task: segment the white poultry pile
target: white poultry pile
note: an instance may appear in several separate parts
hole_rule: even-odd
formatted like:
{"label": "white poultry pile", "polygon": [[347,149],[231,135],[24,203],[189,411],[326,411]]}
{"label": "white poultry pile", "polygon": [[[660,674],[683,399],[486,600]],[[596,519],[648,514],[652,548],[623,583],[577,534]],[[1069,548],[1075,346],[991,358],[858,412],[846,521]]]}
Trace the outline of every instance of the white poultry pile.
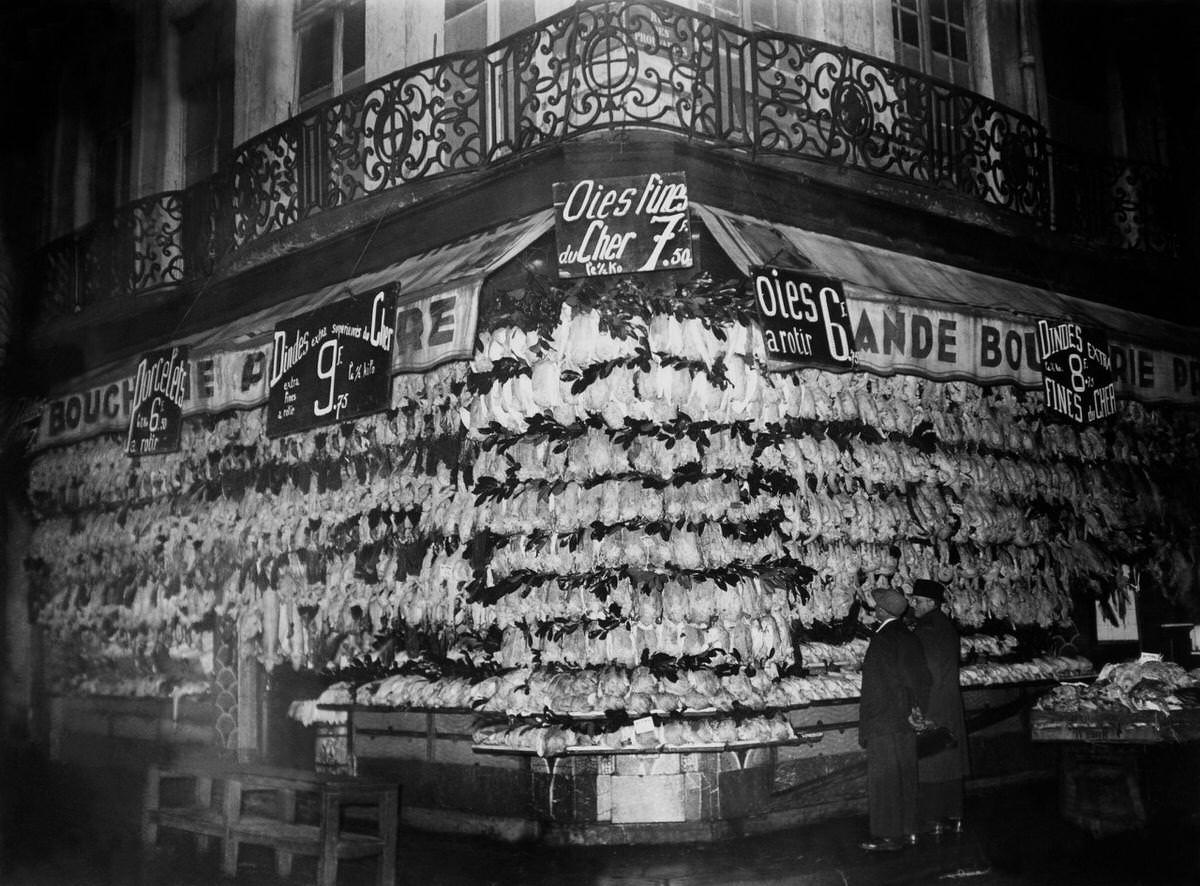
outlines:
{"label": "white poultry pile", "polygon": [[[1120,581],[1120,565],[1137,558],[1143,578],[1187,595],[1197,588],[1197,537],[1169,515],[1189,510],[1187,486],[1163,482],[1175,465],[1197,461],[1198,417],[1124,402],[1111,425],[1081,430],[1042,419],[1038,398],[1009,388],[816,370],[768,373],[758,333],[734,313],[700,317],[702,302],[679,298],[669,314],[609,292],[603,310],[563,305],[557,322],[539,331],[503,325],[481,332],[474,360],[395,379],[391,411],[277,440],[266,437],[263,407],[186,423],[180,453],[127,460],[115,435],[43,452],[32,463],[29,495],[41,512],[30,554],[42,625],[90,665],[127,656],[133,639],[169,650],[198,650],[214,619],[237,619],[268,667],[374,666],[384,674],[394,659],[379,637],[413,632],[448,649],[465,638],[473,641],[475,675],[398,674],[359,682],[358,703],[530,714],[770,709],[854,696],[863,642],[832,646],[805,639],[809,627],[841,623],[878,583],[908,589],[916,578],[939,578],[959,624],[1057,625],[1069,619],[1072,588],[1102,590]],[[982,662],[963,673],[972,685],[1078,672],[1079,661],[1046,657],[1023,667]],[[646,666],[670,661],[680,677],[666,686]]]}

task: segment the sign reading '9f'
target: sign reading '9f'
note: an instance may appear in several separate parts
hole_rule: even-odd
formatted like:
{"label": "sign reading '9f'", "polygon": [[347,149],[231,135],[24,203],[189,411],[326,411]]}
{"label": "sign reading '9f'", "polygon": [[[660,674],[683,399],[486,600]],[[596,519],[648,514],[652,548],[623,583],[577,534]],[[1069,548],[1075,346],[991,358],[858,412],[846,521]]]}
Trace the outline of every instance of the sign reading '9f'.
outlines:
{"label": "sign reading '9f'", "polygon": [[390,405],[390,376],[392,345],[395,335],[396,287],[391,287],[352,296],[276,324],[269,370],[267,432],[270,438],[348,420],[385,409]]}
{"label": "sign reading '9f'", "polygon": [[554,183],[553,187],[556,221],[559,277],[567,278],[689,268],[693,263],[689,200],[684,172]]}
{"label": "sign reading '9f'", "polygon": [[768,355],[772,360],[794,364],[815,365],[845,369],[856,364],[848,305],[840,281],[804,271],[786,268],[763,267],[750,269],[758,315]]}

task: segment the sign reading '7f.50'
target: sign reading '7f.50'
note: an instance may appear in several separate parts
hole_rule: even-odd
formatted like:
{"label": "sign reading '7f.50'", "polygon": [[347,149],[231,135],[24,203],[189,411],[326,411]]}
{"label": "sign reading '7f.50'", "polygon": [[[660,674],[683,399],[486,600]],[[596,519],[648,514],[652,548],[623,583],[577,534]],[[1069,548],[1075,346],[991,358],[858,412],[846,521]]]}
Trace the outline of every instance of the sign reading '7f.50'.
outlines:
{"label": "sign reading '7f.50'", "polygon": [[688,193],[684,172],[671,172],[628,177],[560,182],[553,185],[559,277],[567,278],[687,268],[694,264],[690,226]]}
{"label": "sign reading '7f.50'", "polygon": [[390,374],[397,287],[390,286],[349,297],[277,323],[275,328],[269,370],[267,436],[275,437],[363,416],[390,406]]}

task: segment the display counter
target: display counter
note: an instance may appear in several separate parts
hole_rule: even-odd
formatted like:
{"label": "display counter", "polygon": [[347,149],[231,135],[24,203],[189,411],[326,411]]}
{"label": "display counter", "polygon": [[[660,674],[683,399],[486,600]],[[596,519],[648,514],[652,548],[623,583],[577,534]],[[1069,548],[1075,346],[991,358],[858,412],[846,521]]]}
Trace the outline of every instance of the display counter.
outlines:
{"label": "display counter", "polygon": [[[513,718],[463,709],[397,709],[374,705],[320,705],[323,712],[345,715],[346,755],[360,775],[393,777],[405,786],[401,820],[419,828],[483,833],[507,839],[536,839],[564,843],[669,842],[720,838],[777,829],[865,809],[865,756],[858,745],[858,698],[831,699],[772,713],[786,720],[790,738],[762,741],[730,741],[682,746],[668,744],[625,747],[565,746],[555,753],[539,755],[534,747],[486,746],[477,740],[482,729],[508,724],[536,728],[528,718]],[[1029,742],[1028,711],[1034,700],[1056,681],[1038,680],[964,688],[975,781],[980,783],[1052,776],[1054,758]],[[693,713],[689,720],[715,716]]]}

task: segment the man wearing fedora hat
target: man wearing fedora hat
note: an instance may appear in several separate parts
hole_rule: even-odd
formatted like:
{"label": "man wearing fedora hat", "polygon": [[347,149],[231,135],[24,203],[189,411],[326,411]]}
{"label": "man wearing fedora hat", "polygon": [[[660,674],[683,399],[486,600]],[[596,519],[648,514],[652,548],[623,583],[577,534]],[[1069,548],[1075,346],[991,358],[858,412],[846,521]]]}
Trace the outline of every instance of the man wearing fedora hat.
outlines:
{"label": "man wearing fedora hat", "polygon": [[916,843],[918,790],[917,777],[917,737],[909,718],[914,707],[924,710],[927,705],[931,678],[919,643],[900,618],[908,607],[907,599],[899,591],[884,587],[873,591],[875,615],[879,624],[870,642],[863,662],[858,742],[866,749],[868,766],[869,839],[860,845],[867,851],[895,851]]}
{"label": "man wearing fedora hat", "polygon": [[963,815],[963,778],[968,765],[965,723],[959,672],[960,642],[957,629],[941,608],[945,600],[945,587],[936,580],[919,579],[914,582],[911,604],[915,617],[914,632],[921,645],[932,680],[928,708],[922,712],[936,724],[948,728],[957,740],[957,745],[919,759],[919,813],[923,828],[927,833],[940,834],[946,825],[955,832],[961,832]]}

